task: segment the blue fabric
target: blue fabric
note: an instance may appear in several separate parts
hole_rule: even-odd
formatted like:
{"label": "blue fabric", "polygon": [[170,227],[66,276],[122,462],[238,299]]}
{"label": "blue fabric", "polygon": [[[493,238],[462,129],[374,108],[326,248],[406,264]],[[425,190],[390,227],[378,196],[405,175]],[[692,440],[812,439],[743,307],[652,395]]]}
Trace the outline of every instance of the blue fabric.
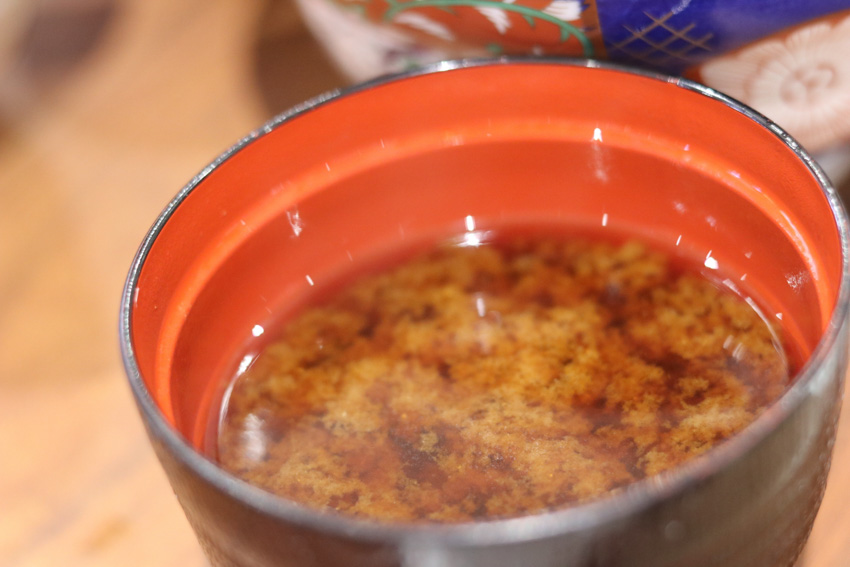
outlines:
{"label": "blue fabric", "polygon": [[597,0],[597,8],[605,46],[611,60],[676,73],[713,56],[731,50],[799,23],[850,8],[850,0]]}

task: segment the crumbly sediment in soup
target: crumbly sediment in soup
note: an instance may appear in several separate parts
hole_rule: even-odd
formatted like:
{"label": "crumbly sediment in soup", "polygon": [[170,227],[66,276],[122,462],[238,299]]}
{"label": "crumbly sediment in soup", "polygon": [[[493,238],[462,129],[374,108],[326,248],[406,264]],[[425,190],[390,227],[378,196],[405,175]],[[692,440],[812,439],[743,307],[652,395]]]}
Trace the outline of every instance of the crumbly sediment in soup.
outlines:
{"label": "crumbly sediment in soup", "polygon": [[379,521],[402,522],[459,522],[526,515],[593,499],[651,475],[662,473],[700,454],[740,431],[786,389],[790,372],[774,331],[747,302],[695,272],[672,268],[667,256],[634,242],[618,245],[588,240],[516,238],[481,247],[443,247],[384,272],[357,280],[327,302],[298,314],[233,385],[218,431],[218,460],[226,470],[269,491],[310,506]]}

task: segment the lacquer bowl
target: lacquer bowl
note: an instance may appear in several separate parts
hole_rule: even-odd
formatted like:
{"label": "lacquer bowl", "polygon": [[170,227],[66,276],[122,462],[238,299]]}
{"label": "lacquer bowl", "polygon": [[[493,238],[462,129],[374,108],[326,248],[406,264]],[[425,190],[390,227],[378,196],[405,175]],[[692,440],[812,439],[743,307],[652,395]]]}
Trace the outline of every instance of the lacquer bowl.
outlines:
{"label": "lacquer bowl", "polygon": [[[848,303],[848,223],[843,207],[821,171],[791,138],[770,121],[725,96],[687,80],[641,73],[588,61],[516,60],[449,62],[317,98],[293,109],[252,133],[204,169],[174,199],[155,222],[135,258],[123,294],[120,337],[129,382],[155,450],[208,558],[215,567],[322,566],[430,567],[434,566],[639,567],[789,567],[797,559],[810,531],[825,486],[847,361]],[[680,249],[718,273],[737,274],[739,285],[765,301],[767,318],[782,322],[805,361],[789,390],[742,433],[667,474],[642,480],[617,493],[571,507],[521,517],[448,525],[379,523],[310,508],[273,495],[229,475],[202,452],[214,393],[229,374],[248,338],[344,266],[377,251],[440,234],[468,232],[470,216],[482,227],[511,223],[592,227],[623,232]]]}

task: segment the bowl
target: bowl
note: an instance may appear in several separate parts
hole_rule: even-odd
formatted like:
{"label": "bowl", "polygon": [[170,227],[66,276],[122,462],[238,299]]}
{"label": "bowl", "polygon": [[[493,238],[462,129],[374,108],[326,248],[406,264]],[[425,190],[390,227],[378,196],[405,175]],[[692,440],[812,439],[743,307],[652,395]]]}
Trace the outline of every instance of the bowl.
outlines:
{"label": "bowl", "polygon": [[[124,289],[120,320],[122,350],[129,382],[152,444],[205,553],[214,566],[316,565],[433,566],[745,566],[788,567],[796,561],[808,536],[824,490],[847,362],[848,300],[848,222],[839,199],[818,167],[793,139],[769,120],[728,97],[690,81],[588,61],[505,58],[447,62],[322,96],[286,112],[243,139],[200,172],[163,211],[140,246]],[[739,277],[736,284],[764,302],[767,318],[783,325],[804,361],[791,387],[741,433],[669,473],[637,482],[616,493],[570,507],[513,518],[445,525],[377,522],[314,509],[273,495],[229,475],[204,454],[204,440],[224,381],[238,364],[248,339],[354,262],[450,234],[471,234],[469,217],[480,227],[512,224],[569,226],[622,231],[702,260],[705,269]]]}
{"label": "bowl", "polygon": [[826,0],[773,3],[720,0],[713,2],[684,2],[665,0],[645,0],[629,2],[562,0],[518,0],[511,2],[471,0],[299,0],[298,4],[308,25],[343,72],[356,81],[445,59],[487,55],[562,55],[607,59],[640,68],[687,76],[744,102],[778,122],[811,151],[819,151],[850,142],[850,92],[845,85],[850,72],[850,63],[840,55],[850,50],[850,11],[846,2]]}

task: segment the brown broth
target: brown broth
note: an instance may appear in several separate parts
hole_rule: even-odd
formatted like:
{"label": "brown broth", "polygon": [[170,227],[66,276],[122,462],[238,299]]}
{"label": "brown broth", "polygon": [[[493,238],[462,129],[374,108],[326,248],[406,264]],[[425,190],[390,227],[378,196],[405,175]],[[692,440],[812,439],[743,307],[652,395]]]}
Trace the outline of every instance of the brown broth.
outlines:
{"label": "brown broth", "polygon": [[211,440],[219,465],[244,480],[302,504],[378,521],[409,522],[459,522],[516,516],[569,506],[608,494],[648,476],[660,474],[704,452],[743,429],[786,390],[793,373],[775,329],[748,302],[684,264],[641,244],[513,235],[479,247],[443,246],[379,273],[358,277],[326,300],[290,318],[275,337],[231,384]]}

